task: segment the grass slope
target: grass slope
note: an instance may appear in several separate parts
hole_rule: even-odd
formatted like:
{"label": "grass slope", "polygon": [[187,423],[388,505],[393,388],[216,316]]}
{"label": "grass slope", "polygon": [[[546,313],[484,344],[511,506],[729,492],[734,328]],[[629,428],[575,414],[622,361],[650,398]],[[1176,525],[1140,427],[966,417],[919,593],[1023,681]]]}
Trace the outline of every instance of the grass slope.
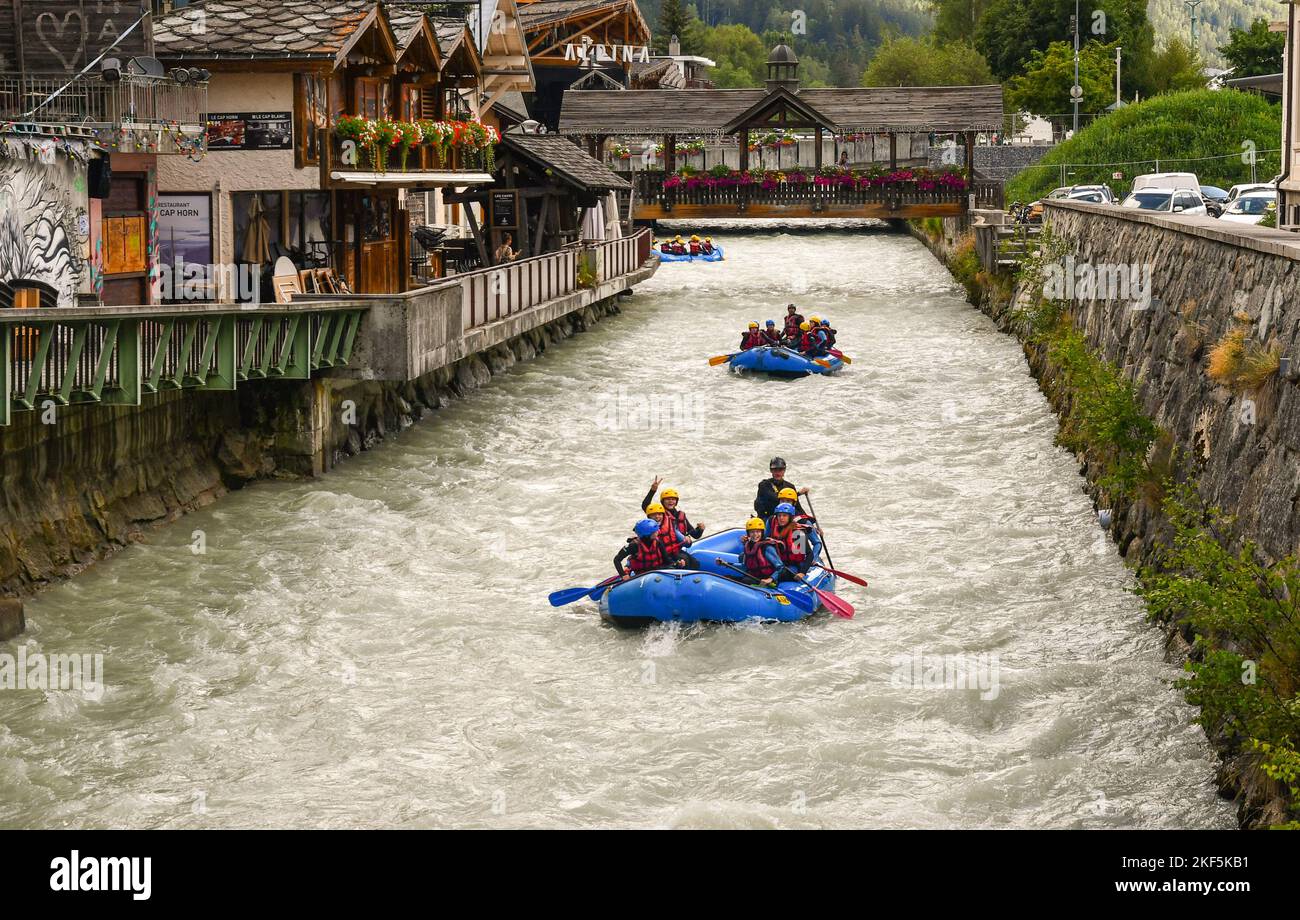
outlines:
{"label": "grass slope", "polygon": [[[1196,173],[1202,184],[1224,187],[1250,179],[1250,167],[1243,159],[1246,142],[1253,142],[1257,154],[1256,173],[1260,181],[1267,181],[1279,171],[1279,154],[1263,152],[1279,149],[1281,138],[1281,108],[1259,96],[1233,90],[1197,90],[1155,97],[1098,119],[1049,152],[1037,166],[1026,169],[1006,184],[1006,201],[1032,201],[1061,184],[1061,164],[1066,164],[1065,184],[1108,183],[1117,194],[1128,192],[1134,175],[1156,171],[1154,160],[1159,159],[1159,172],[1188,171]],[[1116,171],[1124,173],[1122,180],[1111,177]]]}

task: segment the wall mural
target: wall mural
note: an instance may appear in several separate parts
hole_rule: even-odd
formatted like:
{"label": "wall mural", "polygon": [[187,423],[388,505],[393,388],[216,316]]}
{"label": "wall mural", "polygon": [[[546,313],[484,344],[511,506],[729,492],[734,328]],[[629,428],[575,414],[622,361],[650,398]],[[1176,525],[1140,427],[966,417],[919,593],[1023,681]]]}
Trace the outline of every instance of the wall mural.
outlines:
{"label": "wall mural", "polygon": [[0,142],[0,300],[8,306],[13,287],[21,287],[23,281],[39,282],[55,289],[58,307],[74,307],[87,265],[85,256],[89,240],[86,152],[65,141],[2,138]]}

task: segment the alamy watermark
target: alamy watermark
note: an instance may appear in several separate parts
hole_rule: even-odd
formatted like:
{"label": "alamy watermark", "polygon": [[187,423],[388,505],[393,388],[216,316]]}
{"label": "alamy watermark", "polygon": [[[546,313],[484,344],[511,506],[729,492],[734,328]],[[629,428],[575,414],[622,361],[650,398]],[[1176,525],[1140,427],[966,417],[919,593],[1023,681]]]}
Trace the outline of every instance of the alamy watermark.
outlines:
{"label": "alamy watermark", "polygon": [[624,385],[599,397],[594,419],[597,428],[608,431],[648,430],[701,431],[705,429],[707,414],[707,403],[702,395],[692,393],[680,394],[645,394]]}
{"label": "alamy watermark", "polygon": [[934,690],[978,690],[983,701],[995,700],[1000,694],[1000,671],[999,656],[995,653],[931,655],[917,649],[910,653],[896,655],[891,659],[892,671],[890,683],[892,687]]}
{"label": "alamy watermark", "polygon": [[20,645],[16,654],[0,653],[0,690],[29,690],[79,692],[87,699],[97,702],[103,698],[103,654],[58,654],[28,653],[27,645]]}
{"label": "alamy watermark", "polygon": [[1063,260],[1047,264],[1043,269],[1043,293],[1046,298],[1059,301],[1094,300],[1129,302],[1134,310],[1145,310],[1151,307],[1153,299],[1152,267],[1150,263],[1102,263],[1080,262],[1068,255]]}

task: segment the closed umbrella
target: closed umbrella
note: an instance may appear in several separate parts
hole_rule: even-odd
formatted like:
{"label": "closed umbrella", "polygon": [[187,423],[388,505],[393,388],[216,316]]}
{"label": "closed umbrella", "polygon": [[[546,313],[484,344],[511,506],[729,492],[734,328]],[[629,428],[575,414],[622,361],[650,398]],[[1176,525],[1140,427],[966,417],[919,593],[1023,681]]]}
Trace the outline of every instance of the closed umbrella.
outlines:
{"label": "closed umbrella", "polygon": [[249,221],[242,261],[249,263],[264,264],[270,262],[269,243],[270,232],[259,194],[253,198],[249,211]]}
{"label": "closed umbrella", "polygon": [[606,201],[607,228],[606,239],[617,239],[623,236],[621,219],[617,193],[611,190],[608,195]]}

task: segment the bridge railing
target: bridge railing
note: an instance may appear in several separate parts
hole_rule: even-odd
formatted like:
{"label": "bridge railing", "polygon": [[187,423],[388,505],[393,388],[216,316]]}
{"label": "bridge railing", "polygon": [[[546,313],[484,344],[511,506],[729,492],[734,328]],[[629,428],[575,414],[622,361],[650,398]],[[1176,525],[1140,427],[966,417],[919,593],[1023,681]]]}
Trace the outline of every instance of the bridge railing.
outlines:
{"label": "bridge railing", "polygon": [[636,194],[639,205],[659,206],[669,210],[676,205],[696,205],[734,207],[738,210],[750,205],[806,205],[817,202],[842,205],[895,203],[900,206],[932,204],[967,204],[969,190],[979,194],[978,186],[974,189],[945,188],[923,189],[916,183],[898,183],[885,186],[858,187],[845,184],[821,184],[813,182],[782,182],[766,188],[759,184],[739,185],[697,185],[689,188],[685,183],[669,188],[664,187],[665,174],[661,171],[638,171],[636,175]]}
{"label": "bridge railing", "polygon": [[352,303],[265,305],[249,311],[234,305],[98,307],[87,310],[71,309],[0,310],[0,425],[10,425],[14,411],[42,411],[48,408],[81,404],[139,405],[142,395],[172,389],[233,390],[239,382],[261,379],[307,379],[317,370],[349,364],[366,305]]}

